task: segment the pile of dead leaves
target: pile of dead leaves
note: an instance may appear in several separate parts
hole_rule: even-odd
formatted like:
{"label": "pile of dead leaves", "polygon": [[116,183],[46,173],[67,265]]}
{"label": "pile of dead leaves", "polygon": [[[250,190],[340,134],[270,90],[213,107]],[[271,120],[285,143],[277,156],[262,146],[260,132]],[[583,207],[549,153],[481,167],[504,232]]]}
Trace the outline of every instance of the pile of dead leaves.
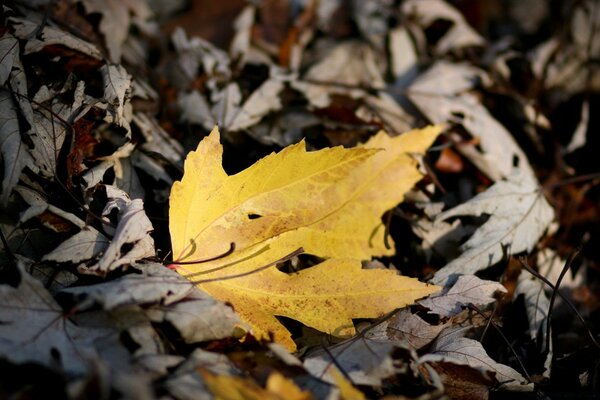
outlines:
{"label": "pile of dead leaves", "polygon": [[497,391],[522,391],[537,397],[563,390],[584,395],[598,386],[599,255],[594,250],[600,236],[600,183],[591,134],[600,116],[593,114],[600,89],[600,6],[595,1],[449,2],[443,0],[206,2],[114,0],[7,1],[0,16],[0,148],[2,163],[0,238],[0,397],[62,398],[289,399],[436,398],[486,398]]}

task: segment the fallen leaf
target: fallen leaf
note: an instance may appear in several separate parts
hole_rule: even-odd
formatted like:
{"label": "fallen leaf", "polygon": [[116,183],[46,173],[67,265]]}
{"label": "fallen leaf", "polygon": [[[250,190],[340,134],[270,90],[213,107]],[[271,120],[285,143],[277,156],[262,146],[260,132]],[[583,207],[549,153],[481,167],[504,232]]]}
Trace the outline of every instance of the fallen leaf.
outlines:
{"label": "fallen leaf", "polygon": [[506,180],[499,181],[484,192],[479,194],[467,202],[438,215],[437,220],[443,221],[456,216],[474,216],[489,215],[488,220],[476,230],[466,243],[461,246],[462,254],[438,271],[431,281],[437,284],[441,284],[458,275],[469,275],[486,268],[501,260],[504,255],[503,246],[510,246],[510,252],[514,254],[526,251],[531,251],[554,218],[554,211],[545,198],[534,177],[516,168]]}
{"label": "fallen leaf", "polygon": [[518,162],[518,167],[530,174],[534,174],[525,154],[508,130],[496,120],[471,91],[479,84],[486,84],[491,79],[484,71],[465,63],[457,64],[444,61],[439,61],[417,78],[411,85],[408,91],[408,97],[427,117],[433,123],[444,123],[449,122],[460,123],[473,137],[478,138],[482,152],[472,145],[462,144],[455,148],[467,157],[476,166],[493,180],[498,180],[509,175],[514,167],[516,158]]}
{"label": "fallen leaf", "polygon": [[209,371],[216,375],[231,375],[236,373],[236,369],[226,355],[207,351],[196,348],[185,361],[174,370],[174,373],[170,374],[163,386],[177,399],[187,400],[206,399],[206,400],[215,398],[210,395],[204,381],[198,372],[199,367]]}
{"label": "fallen leaf", "polygon": [[466,365],[483,372],[495,372],[496,378],[504,388],[513,390],[528,391],[533,390],[533,384],[528,384],[526,379],[519,373],[510,367],[496,362],[487,354],[480,342],[472,339],[461,337],[457,338],[451,335],[449,336],[440,336],[432,346],[429,352],[419,359],[419,363],[430,362],[444,362],[462,365]]}
{"label": "fallen leaf", "polygon": [[378,58],[373,49],[366,44],[358,42],[346,42],[335,47],[319,62],[313,65],[304,76],[302,80],[291,81],[291,86],[304,93],[308,101],[315,107],[324,108],[331,104],[331,96],[336,94],[341,95],[346,95],[353,98],[360,98],[367,94],[365,89],[384,89],[385,85],[379,66]]}
{"label": "fallen leaf", "polygon": [[128,0],[108,0],[103,2],[99,2],[92,0],[80,0],[87,14],[92,14],[97,13],[101,16],[98,28],[100,32],[104,37],[106,46],[110,60],[114,63],[120,62],[123,51],[123,46],[128,38],[131,25],[142,25],[143,22],[150,17],[152,13],[148,5],[144,2]]}
{"label": "fallen leaf", "polygon": [[410,0],[402,3],[402,10],[406,15],[417,19],[424,27],[432,24],[437,20],[451,21],[452,25],[437,42],[435,46],[436,53],[443,54],[453,50],[471,46],[482,46],[486,41],[467,23],[463,15],[455,8],[449,4],[441,0]]}
{"label": "fallen leaf", "polygon": [[377,341],[388,341],[401,343],[406,342],[413,348],[417,350],[429,344],[447,327],[449,323],[443,323],[436,325],[429,324],[417,315],[407,309],[400,311],[390,318],[383,322],[371,328],[365,333],[365,337]]}
{"label": "fallen leaf", "polygon": [[19,284],[15,287],[5,284],[0,284],[0,318],[2,322],[0,326],[0,356],[4,359],[18,364],[32,362],[44,365],[50,368],[64,368],[67,372],[80,374],[86,371],[86,361],[90,361],[98,355],[90,344],[93,337],[90,331],[75,324],[63,316],[64,312],[40,282],[33,278],[24,271],[25,262],[18,260],[16,266],[19,279]]}
{"label": "fallen leaf", "polygon": [[116,116],[114,119],[119,126],[124,126],[124,109],[126,93],[131,91],[131,76],[122,65],[105,65],[100,68],[103,77],[104,89],[104,99],[115,108]]}
{"label": "fallen leaf", "polygon": [[445,317],[456,315],[466,306],[470,304],[477,306],[485,306],[495,301],[494,294],[497,292],[505,293],[508,291],[499,282],[483,280],[473,275],[463,275],[458,277],[451,287],[432,297],[419,301],[418,304],[428,308],[430,312]]}
{"label": "fallen leaf", "polygon": [[364,338],[352,338],[338,344],[331,346],[326,349],[318,349],[308,354],[304,361],[304,366],[312,375],[331,383],[336,383],[335,373],[341,368],[355,385],[380,386],[383,380],[395,374],[397,369],[391,355],[395,348],[406,348],[405,344],[397,342],[372,340]]}
{"label": "fallen leaf", "polygon": [[10,93],[5,90],[0,90],[0,117],[2,120],[0,127],[0,151],[2,155],[3,163],[2,193],[0,197],[0,204],[5,205],[7,204],[9,197],[18,181],[23,169],[28,166],[35,170],[34,162],[24,143],[22,142],[21,137],[17,111],[17,106]]}
{"label": "fallen leaf", "polygon": [[0,85],[4,85],[8,79],[10,75],[14,61],[18,57],[19,53],[19,44],[17,40],[14,36],[9,33],[4,33],[2,37],[0,37]]}
{"label": "fallen leaf", "polygon": [[487,400],[490,395],[490,389],[497,384],[497,380],[493,378],[494,374],[488,371],[483,371],[471,368],[467,366],[446,362],[432,362],[431,365],[435,370],[443,383],[443,390],[445,395],[452,399],[475,400]]}
{"label": "fallen leaf", "polygon": [[[117,279],[88,286],[76,286],[59,291],[61,298],[72,297],[73,303],[86,304],[90,306],[99,305],[105,310],[109,310],[129,305],[142,305],[146,306],[154,304],[168,305],[183,299],[194,288],[179,275],[167,268],[161,264],[151,263],[153,264],[141,264],[137,266],[141,273],[131,273]],[[84,309],[79,304],[78,309]]]}
{"label": "fallen leaf", "polygon": [[42,51],[45,47],[55,45],[60,45],[79,52],[84,55],[94,58],[98,60],[102,60],[103,56],[96,46],[73,35],[64,30],[54,28],[48,25],[44,26],[40,33],[31,38],[31,34],[35,32],[39,29],[39,24],[35,22],[19,18],[14,18],[10,20],[14,23],[15,35],[21,39],[27,40],[23,54],[28,54]]}
{"label": "fallen leaf", "polygon": [[[242,335],[247,328],[230,307],[216,300],[201,290],[194,290],[190,295],[172,305],[150,308],[147,313],[151,320],[156,323],[168,323],[177,331],[185,343],[195,343],[204,342]],[[189,289],[188,282],[178,282],[182,288]]]}
{"label": "fallen leaf", "polygon": [[[392,138],[382,132],[357,149],[330,148],[306,153],[303,143],[288,147],[279,153],[267,156],[248,169],[228,177],[221,166],[222,148],[216,128],[186,159],[184,178],[172,186],[170,208],[170,229],[175,262],[198,260],[223,254],[227,255],[203,264],[179,266],[178,271],[220,300],[231,303],[239,314],[252,325],[255,336],[265,338],[272,334],[277,341],[294,348],[289,332],[276,320],[275,315],[293,318],[319,330],[343,337],[355,333],[351,318],[372,318],[408,304],[437,290],[436,286],[426,286],[413,279],[400,276],[390,270],[362,270],[360,262],[376,255],[392,254],[392,250],[385,247],[381,215],[403,200],[404,194],[422,177],[411,154],[423,152],[439,134],[441,127],[429,127]],[[269,266],[300,248],[310,254],[330,259],[314,267],[289,275]],[[235,251],[229,255],[230,243],[235,243]]]}

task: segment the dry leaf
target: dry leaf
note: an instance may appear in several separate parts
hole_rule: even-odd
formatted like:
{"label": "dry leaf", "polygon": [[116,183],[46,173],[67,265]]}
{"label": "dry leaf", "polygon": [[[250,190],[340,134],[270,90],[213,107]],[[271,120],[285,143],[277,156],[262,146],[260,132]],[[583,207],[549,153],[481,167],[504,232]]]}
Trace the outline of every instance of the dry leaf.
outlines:
{"label": "dry leaf", "polygon": [[465,63],[456,64],[445,61],[439,61],[417,78],[415,82],[411,84],[408,95],[410,99],[432,123],[445,123],[450,121],[461,124],[472,136],[479,139],[480,151],[471,145],[463,145],[457,146],[457,150],[461,152],[483,172],[493,180],[497,180],[509,175],[514,167],[516,157],[520,169],[534,175],[530,165],[525,154],[508,130],[495,119],[476,96],[471,91],[481,82],[486,83],[491,79],[484,71]]}
{"label": "dry leaf", "polygon": [[447,327],[450,322],[437,325],[431,325],[409,310],[405,309],[397,313],[392,317],[368,330],[365,334],[366,338],[378,341],[389,341],[399,343],[407,342],[413,348],[417,350],[429,344],[438,336],[441,331]]}
{"label": "dry leaf", "polygon": [[455,216],[480,216],[484,214],[489,215],[489,219],[481,226],[475,232],[468,241],[461,246],[463,253],[436,273],[432,281],[438,284],[444,283],[453,276],[473,274],[478,271],[486,268],[501,260],[504,254],[503,246],[510,246],[509,251],[514,254],[526,251],[531,251],[554,218],[554,211],[545,198],[534,177],[516,168],[511,175],[505,180],[497,182],[486,191],[479,194],[467,202],[440,214],[437,219],[442,221]]}
{"label": "dry leaf", "polygon": [[407,348],[400,342],[370,340],[362,337],[349,339],[336,345],[331,346],[326,349],[318,349],[309,354],[304,361],[304,367],[313,375],[331,383],[336,381],[334,373],[341,367],[355,385],[380,386],[383,380],[392,376],[396,373],[397,369],[391,356],[392,352],[395,348]]}
{"label": "dry leaf", "polygon": [[[414,279],[400,276],[389,270],[362,270],[360,262],[376,255],[393,254],[384,245],[381,215],[401,201],[404,194],[422,177],[411,154],[424,152],[440,132],[441,127],[429,127],[392,138],[382,132],[357,149],[330,148],[306,153],[303,143],[288,147],[279,153],[267,156],[246,170],[228,177],[221,166],[222,148],[216,128],[186,159],[184,178],[172,187],[170,209],[170,229],[175,261],[192,261],[227,253],[231,243],[235,243],[235,252],[204,264],[182,266],[177,270],[218,299],[231,303],[242,318],[251,323],[255,336],[262,338],[274,335],[275,340],[294,349],[289,333],[276,319],[275,314],[296,319],[311,327],[339,336],[354,334],[352,319],[376,317],[436,291],[437,287],[424,285]],[[269,266],[300,247],[310,254],[331,259],[311,268],[289,275]]]}
{"label": "dry leaf", "polygon": [[435,46],[436,53],[443,54],[447,52],[465,47],[474,46],[481,46],[486,42],[466,21],[463,15],[455,8],[446,2],[439,0],[410,0],[402,3],[402,11],[406,14],[417,19],[424,27],[432,24],[437,20],[451,21],[452,25],[439,40]]}
{"label": "dry leaf", "polygon": [[2,155],[3,163],[2,193],[0,197],[0,204],[5,205],[7,204],[9,197],[18,181],[22,171],[27,165],[35,169],[33,160],[25,145],[21,140],[20,129],[18,119],[17,106],[14,101],[11,94],[5,90],[0,90],[0,117],[2,120],[0,127],[0,151]]}
{"label": "dry leaf", "polygon": [[504,388],[513,390],[530,391],[534,388],[532,384],[527,384],[527,380],[519,373],[512,368],[508,366],[498,363],[488,356],[480,342],[475,340],[462,337],[457,338],[451,335],[447,336],[440,336],[433,345],[429,352],[420,358],[418,362],[439,362],[439,361],[463,365],[467,365],[477,370],[495,372],[497,380],[501,383]]}
{"label": "dry leaf", "polygon": [[419,301],[419,304],[429,309],[431,313],[446,317],[455,315],[462,311],[463,307],[472,304],[476,306],[485,306],[495,301],[494,294],[497,292],[505,293],[508,291],[499,282],[483,280],[473,275],[463,275],[458,278],[449,289],[447,288],[441,293],[429,298]]}

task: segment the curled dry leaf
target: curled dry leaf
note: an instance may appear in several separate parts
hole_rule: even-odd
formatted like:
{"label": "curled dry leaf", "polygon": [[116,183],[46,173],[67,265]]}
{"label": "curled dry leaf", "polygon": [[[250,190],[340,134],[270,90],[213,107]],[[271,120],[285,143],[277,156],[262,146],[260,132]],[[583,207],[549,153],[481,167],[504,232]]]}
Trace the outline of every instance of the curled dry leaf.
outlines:
{"label": "curled dry leaf", "polygon": [[529,332],[531,339],[535,341],[540,336],[542,340],[540,345],[545,346],[547,333],[546,329],[547,320],[550,304],[549,298],[547,296],[544,289],[544,283],[539,279],[535,277],[528,272],[524,270],[520,273],[514,293],[514,299],[522,295],[524,298],[525,307],[529,326]]}
{"label": "curled dry leaf", "polygon": [[423,26],[429,26],[437,20],[451,21],[452,25],[439,40],[435,46],[435,51],[440,54],[466,47],[483,45],[485,41],[467,22],[464,17],[458,10],[442,0],[410,0],[402,3],[402,9],[405,14],[415,16]]}
{"label": "curled dry leaf", "polygon": [[124,113],[126,94],[131,91],[131,76],[122,65],[105,65],[100,68],[103,77],[104,87],[104,98],[107,102],[115,107],[116,115],[114,119],[118,125],[125,126]]}
{"label": "curled dry leaf", "polygon": [[509,175],[514,167],[515,158],[518,159],[519,168],[533,176],[533,172],[525,154],[507,129],[498,122],[481,103],[479,99],[469,91],[473,89],[481,82],[486,82],[490,80],[485,72],[467,64],[455,64],[444,61],[438,61],[431,68],[421,75],[410,87],[408,96],[413,103],[434,123],[456,122],[461,124],[472,136],[478,139],[483,153],[471,145],[463,145],[457,146],[457,150],[461,152],[483,172],[493,180],[497,180]]}
{"label": "curled dry leaf", "polygon": [[0,356],[5,359],[17,364],[32,362],[47,366],[49,368],[61,368],[70,373],[81,374],[85,372],[87,361],[98,356],[91,345],[92,340],[99,332],[95,333],[80,327],[67,319],[63,319],[63,310],[41,283],[24,271],[25,261],[18,260],[16,267],[19,280],[18,286],[14,287],[7,284],[0,284],[0,321]]}
{"label": "curled dry leaf", "polygon": [[495,372],[497,381],[506,389],[525,391],[529,391],[533,390],[533,384],[530,384],[519,372],[508,366],[496,362],[487,354],[481,343],[475,340],[463,337],[440,336],[433,345],[429,352],[419,359],[419,363],[432,362],[445,362],[468,366],[481,371]]}
{"label": "curled dry leaf", "polygon": [[453,316],[461,312],[464,307],[470,304],[477,306],[484,306],[496,301],[494,294],[498,292],[505,293],[508,291],[499,282],[483,280],[473,275],[462,275],[448,288],[436,295],[420,301],[418,303],[423,306],[428,308],[430,312],[445,317]]}
{"label": "curled dry leaf", "polygon": [[400,311],[390,318],[383,322],[371,328],[365,333],[365,337],[377,341],[384,341],[386,340],[397,343],[401,343],[406,342],[413,348],[417,350],[431,343],[439,334],[443,330],[448,326],[449,322],[436,325],[431,325],[417,315],[412,313],[410,310],[406,309]]}
{"label": "curled dry leaf", "polygon": [[[262,339],[273,333],[275,340],[294,349],[289,332],[276,320],[275,315],[288,316],[320,330],[339,336],[354,334],[352,318],[377,317],[436,291],[437,287],[424,285],[415,279],[399,276],[391,270],[362,270],[360,260],[391,253],[385,246],[381,215],[401,201],[404,195],[421,177],[412,154],[423,153],[441,131],[441,127],[429,127],[392,138],[382,132],[357,149],[330,148],[306,153],[303,143],[288,147],[279,153],[264,158],[251,167],[235,175],[227,176],[221,165],[222,149],[216,129],[187,157],[183,180],[173,185],[170,201],[170,229],[175,261],[193,261],[224,254],[221,258],[197,265],[180,266],[177,270],[215,297],[234,305],[235,310],[252,325],[254,334]],[[316,266],[289,275],[279,271],[273,265],[301,247],[308,253],[330,259]],[[235,251],[229,252],[231,243],[235,243]]]}
{"label": "curled dry leaf", "polygon": [[0,151],[2,155],[3,163],[2,193],[0,196],[0,204],[5,205],[7,204],[9,197],[18,181],[23,169],[28,166],[35,170],[34,162],[24,143],[21,139],[19,122],[18,121],[17,106],[10,93],[4,90],[0,90],[0,116],[2,123],[0,126]]}
{"label": "curled dry leaf", "polygon": [[[175,328],[185,343],[196,343],[238,336],[248,329],[230,307],[216,300],[204,292],[196,289],[191,292],[187,297],[167,307],[162,306],[151,308],[147,312],[151,320],[157,323],[168,323]],[[192,287],[189,282],[178,282],[179,290]]]}
{"label": "curled dry leaf", "polygon": [[168,305],[184,298],[193,290],[193,286],[179,275],[161,264],[151,263],[153,264],[140,264],[136,266],[142,273],[131,273],[117,279],[89,286],[80,286],[63,289],[59,292],[61,296],[69,296],[74,298],[76,302],[93,305],[98,304],[105,310],[109,310],[119,307],[130,305],[150,305],[155,304]]}
{"label": "curled dry leaf", "polygon": [[497,182],[486,191],[479,194],[467,202],[440,214],[436,219],[442,221],[455,216],[474,216],[489,215],[488,220],[476,230],[466,243],[461,246],[462,254],[438,271],[431,281],[437,284],[443,284],[455,276],[473,274],[494,264],[501,260],[504,255],[504,247],[508,246],[511,253],[516,254],[525,251],[531,251],[548,227],[554,218],[554,211],[545,198],[535,178],[524,171],[515,169],[511,175],[505,180]]}
{"label": "curled dry leaf", "polygon": [[104,226],[108,235],[112,237],[111,241],[103,234],[91,227],[80,225],[81,231],[60,244],[57,248],[43,257],[45,261],[78,263],[98,257],[98,261],[92,265],[79,264],[78,269],[80,273],[104,276],[109,272],[123,265],[133,264],[145,257],[154,256],[154,243],[149,234],[153,227],[144,210],[142,200],[138,199],[130,200],[128,195],[117,188],[106,185],[107,193],[110,200],[105,207],[102,215],[106,218],[113,210],[117,211],[117,226],[111,229],[109,220]]}
{"label": "curled dry leaf", "polygon": [[312,375],[335,384],[335,373],[339,367],[349,376],[353,383],[359,385],[380,386],[383,380],[395,374],[396,370],[391,354],[393,349],[399,347],[405,348],[405,345],[398,342],[371,340],[365,338],[357,337],[327,348],[327,351],[320,349],[305,357],[304,366]]}

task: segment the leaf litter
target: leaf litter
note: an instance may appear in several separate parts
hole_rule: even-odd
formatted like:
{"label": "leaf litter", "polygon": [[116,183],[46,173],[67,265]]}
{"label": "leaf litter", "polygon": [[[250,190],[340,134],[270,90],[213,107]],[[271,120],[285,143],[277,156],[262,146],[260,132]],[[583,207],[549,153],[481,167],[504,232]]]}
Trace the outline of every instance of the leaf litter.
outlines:
{"label": "leaf litter", "polygon": [[[504,29],[491,24],[492,11],[482,8],[476,17],[461,5],[440,0],[345,3],[326,1],[299,4],[277,1],[246,5],[227,2],[191,7],[189,14],[212,7],[229,15],[206,24],[205,38],[194,35],[198,28],[175,16],[178,6],[160,7],[154,1],[98,2],[12,2],[4,8],[0,48],[2,189],[0,279],[1,314],[0,362],[11,368],[1,396],[21,394],[76,398],[117,393],[124,398],[209,398],[231,396],[282,398],[349,398],[438,396],[486,398],[495,390],[527,390],[550,395],[566,381],[569,390],[587,393],[598,383],[593,367],[597,330],[597,255],[590,250],[598,233],[598,180],[591,152],[599,71],[591,62],[598,51],[597,5],[588,0],[548,13],[549,6],[536,8],[538,25],[524,18],[517,5],[507,5]],[[565,261],[583,243],[582,261],[563,273]],[[533,267],[520,267],[513,256],[526,256]],[[208,134],[218,124],[221,134]]]}

